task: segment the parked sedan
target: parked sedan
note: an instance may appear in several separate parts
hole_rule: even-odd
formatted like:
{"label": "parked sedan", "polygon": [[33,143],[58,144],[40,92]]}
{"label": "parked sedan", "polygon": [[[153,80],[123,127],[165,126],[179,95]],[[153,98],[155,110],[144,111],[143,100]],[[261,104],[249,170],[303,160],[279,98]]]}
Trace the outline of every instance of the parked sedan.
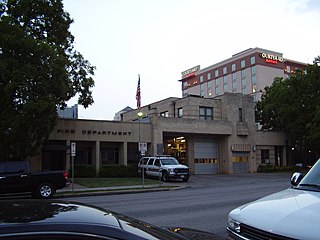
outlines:
{"label": "parked sedan", "polygon": [[141,239],[164,239],[168,240],[203,239],[219,239],[213,234],[192,229],[174,227],[168,228],[159,228],[138,220],[100,208],[78,203],[52,200],[7,200],[5,201],[0,201],[0,239],[13,240],[43,239],[50,240],[56,239],[71,240],[126,239],[130,240]]}
{"label": "parked sedan", "polygon": [[311,240],[319,239],[320,235],[319,221],[320,219],[320,159],[316,163],[304,177],[301,173],[293,173],[291,180],[292,188],[273,194],[253,202],[246,204],[231,211],[229,215],[227,228],[228,234],[231,239],[296,239]]}

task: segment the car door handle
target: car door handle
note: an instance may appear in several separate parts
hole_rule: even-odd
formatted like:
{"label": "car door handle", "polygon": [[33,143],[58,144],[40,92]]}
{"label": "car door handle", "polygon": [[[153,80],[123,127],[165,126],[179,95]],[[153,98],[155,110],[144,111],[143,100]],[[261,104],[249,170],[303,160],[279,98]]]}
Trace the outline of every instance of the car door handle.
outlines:
{"label": "car door handle", "polygon": [[29,175],[23,174],[19,177],[27,177]]}
{"label": "car door handle", "polygon": [[4,176],[0,176],[0,179],[5,179],[7,177]]}

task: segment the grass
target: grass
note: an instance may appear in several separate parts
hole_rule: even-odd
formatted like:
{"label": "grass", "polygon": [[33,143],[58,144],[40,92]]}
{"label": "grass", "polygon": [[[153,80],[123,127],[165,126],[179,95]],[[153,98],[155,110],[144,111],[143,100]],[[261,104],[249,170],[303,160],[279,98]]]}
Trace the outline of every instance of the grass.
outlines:
{"label": "grass", "polygon": [[[140,185],[143,185],[142,178],[75,178],[74,182],[77,184],[91,188],[102,187],[127,186]],[[144,184],[147,185],[154,185],[159,184],[159,180],[148,179],[144,179]]]}

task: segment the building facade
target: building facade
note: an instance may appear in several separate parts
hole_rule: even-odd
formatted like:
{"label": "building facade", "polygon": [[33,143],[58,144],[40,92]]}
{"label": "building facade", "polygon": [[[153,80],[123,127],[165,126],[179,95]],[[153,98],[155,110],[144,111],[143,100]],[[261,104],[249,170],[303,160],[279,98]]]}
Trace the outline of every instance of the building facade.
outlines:
{"label": "building facade", "polygon": [[186,164],[190,167],[193,174],[241,173],[256,172],[259,165],[264,164],[272,164],[282,166],[287,165],[286,137],[282,133],[257,131],[255,124],[253,97],[237,93],[226,93],[213,98],[209,98],[189,95],[181,98],[169,98],[142,107],[140,111],[136,110],[123,113],[121,117],[122,121],[111,121],[68,119],[60,119],[57,126],[51,134],[48,143],[43,146],[42,154],[38,158],[33,159],[35,166],[42,170],[51,169],[70,169],[70,142],[76,142],[76,155],[74,159],[75,164],[83,164],[93,166],[98,176],[101,167],[116,164],[124,165],[136,164],[141,156],[139,150],[139,143],[145,143],[147,147],[143,153],[145,155],[153,155],[166,154],[174,156],[182,163]]}
{"label": "building facade", "polygon": [[302,70],[307,66],[307,64],[296,61],[285,59],[281,53],[260,48],[251,48],[234,55],[230,58],[203,69],[197,66],[182,72],[182,79],[180,80],[182,84],[182,95],[186,96],[189,94],[197,95],[205,97],[213,97],[218,96],[226,92],[249,94],[253,96],[255,102],[261,98],[261,93],[266,86],[271,86],[275,77],[280,77],[287,78],[289,75],[294,73],[297,69]]}

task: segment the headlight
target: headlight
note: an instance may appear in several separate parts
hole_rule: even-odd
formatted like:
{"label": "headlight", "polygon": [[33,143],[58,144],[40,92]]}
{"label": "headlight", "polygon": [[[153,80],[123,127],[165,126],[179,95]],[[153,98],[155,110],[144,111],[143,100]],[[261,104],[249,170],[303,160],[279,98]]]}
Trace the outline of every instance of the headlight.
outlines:
{"label": "headlight", "polygon": [[240,233],[240,223],[229,217],[228,220],[228,227],[232,230],[238,233]]}

